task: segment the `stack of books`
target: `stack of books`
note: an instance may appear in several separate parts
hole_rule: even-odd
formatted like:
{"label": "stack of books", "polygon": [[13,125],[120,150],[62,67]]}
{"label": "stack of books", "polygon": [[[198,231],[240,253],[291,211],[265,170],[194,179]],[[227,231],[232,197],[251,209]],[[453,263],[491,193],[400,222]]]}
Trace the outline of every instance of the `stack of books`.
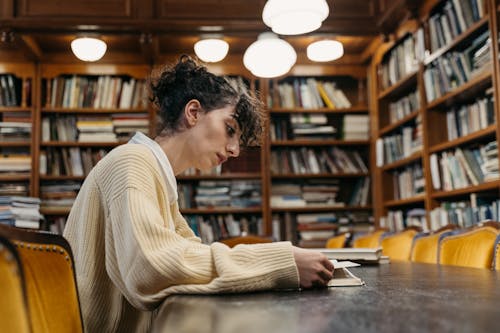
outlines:
{"label": "stack of books", "polygon": [[79,132],[78,141],[81,142],[118,142],[116,135],[113,131],[113,123],[111,117],[107,116],[103,117],[99,117],[79,116],[76,123]]}
{"label": "stack of books", "polygon": [[299,238],[299,247],[316,248],[321,248],[325,247],[326,242],[329,238],[333,237],[337,228],[338,228],[336,215],[332,213],[305,213],[296,215],[297,223],[297,230]]}
{"label": "stack of books", "polygon": [[117,114],[112,114],[112,123],[114,130],[115,134],[119,141],[127,141],[137,132],[141,132],[147,135],[149,132],[149,117],[147,113],[121,113]]}
{"label": "stack of books", "polygon": [[10,196],[0,196],[0,223],[23,228],[40,229],[40,222],[43,218],[39,211],[40,205],[40,199],[32,197]]}
{"label": "stack of books", "polygon": [[368,140],[370,131],[369,116],[364,114],[360,114],[358,115],[345,115],[343,121],[343,140]]}

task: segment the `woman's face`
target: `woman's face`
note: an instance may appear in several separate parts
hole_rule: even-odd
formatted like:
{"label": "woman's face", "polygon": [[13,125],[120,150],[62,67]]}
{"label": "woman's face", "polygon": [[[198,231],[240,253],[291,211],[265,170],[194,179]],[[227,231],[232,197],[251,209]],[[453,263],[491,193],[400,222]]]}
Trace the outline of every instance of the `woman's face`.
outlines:
{"label": "woman's face", "polygon": [[239,144],[241,133],[240,129],[236,120],[233,116],[235,107],[230,105],[223,108],[213,110],[208,112],[202,111],[199,113],[197,122],[193,128],[193,138],[192,142],[193,160],[194,167],[201,170],[208,170],[223,163],[230,157],[237,157],[240,151]]}

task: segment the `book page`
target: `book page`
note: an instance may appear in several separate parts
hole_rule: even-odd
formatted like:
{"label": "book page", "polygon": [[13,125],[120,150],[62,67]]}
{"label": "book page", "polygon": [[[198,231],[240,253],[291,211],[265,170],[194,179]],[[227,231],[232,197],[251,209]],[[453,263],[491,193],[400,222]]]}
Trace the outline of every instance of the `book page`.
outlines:
{"label": "book page", "polygon": [[329,287],[352,286],[361,286],[365,284],[364,281],[357,277],[351,272],[346,268],[339,268],[334,270],[334,275],[333,279],[330,280],[327,286]]}

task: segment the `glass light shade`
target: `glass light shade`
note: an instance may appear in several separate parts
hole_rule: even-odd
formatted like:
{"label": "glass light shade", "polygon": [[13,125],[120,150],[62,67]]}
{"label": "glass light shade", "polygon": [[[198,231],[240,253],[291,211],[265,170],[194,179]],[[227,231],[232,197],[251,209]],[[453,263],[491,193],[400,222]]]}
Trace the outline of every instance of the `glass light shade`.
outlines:
{"label": "glass light shade", "polygon": [[107,50],[107,46],[105,42],[97,38],[83,37],[74,39],[71,43],[71,48],[75,56],[79,59],[83,61],[93,62],[98,60],[102,58]]}
{"label": "glass light shade", "polygon": [[225,41],[221,39],[211,38],[203,39],[195,43],[194,48],[195,53],[199,59],[205,62],[218,62],[224,59],[228,52],[229,48],[229,44]]}
{"label": "glass light shade", "polygon": [[258,39],[248,47],[244,54],[243,61],[245,67],[253,74],[258,77],[269,78],[280,76],[286,74],[296,62],[297,58],[297,54],[291,45],[287,42],[279,38],[276,34],[270,32],[266,32],[259,35]]}
{"label": "glass light shade", "polygon": [[343,56],[344,52],[343,46],[340,42],[333,40],[323,40],[311,43],[307,48],[307,57],[312,61],[319,62],[323,62],[332,61],[338,59]]}
{"label": "glass light shade", "polygon": [[270,27],[275,33],[283,35],[296,35],[310,32],[318,29],[329,14],[329,8],[326,0],[268,0],[263,9],[262,17],[265,24]]}

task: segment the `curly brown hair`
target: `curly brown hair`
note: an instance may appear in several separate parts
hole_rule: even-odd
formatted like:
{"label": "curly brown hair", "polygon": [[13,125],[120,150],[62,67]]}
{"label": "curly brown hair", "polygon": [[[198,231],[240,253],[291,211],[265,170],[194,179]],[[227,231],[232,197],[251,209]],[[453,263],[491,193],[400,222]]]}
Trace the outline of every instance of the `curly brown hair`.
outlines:
{"label": "curly brown hair", "polygon": [[156,134],[170,135],[180,130],[180,123],[185,105],[192,99],[196,99],[207,112],[230,105],[236,107],[234,116],[241,130],[240,146],[245,147],[260,143],[263,131],[263,121],[264,117],[263,104],[258,98],[251,95],[242,80],[231,80],[227,77],[216,75],[208,71],[206,67],[200,64],[189,56],[183,55],[175,65],[168,65],[159,72],[151,75],[149,84],[151,93],[150,99],[158,109],[159,122]]}

